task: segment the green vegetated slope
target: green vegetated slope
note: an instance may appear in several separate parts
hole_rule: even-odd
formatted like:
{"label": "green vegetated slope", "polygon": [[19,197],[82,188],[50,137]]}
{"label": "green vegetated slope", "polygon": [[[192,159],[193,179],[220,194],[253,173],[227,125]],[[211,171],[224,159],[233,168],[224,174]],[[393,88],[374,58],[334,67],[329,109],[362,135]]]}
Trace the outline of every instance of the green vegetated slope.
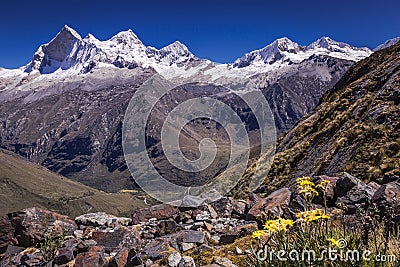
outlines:
{"label": "green vegetated slope", "polygon": [[323,96],[316,108],[279,139],[276,155],[271,170],[265,180],[263,186],[265,191],[271,191],[282,186],[292,179],[299,176],[324,174],[329,175],[337,175],[344,171],[348,172],[366,181],[375,181],[379,183],[384,183],[398,179],[400,175],[400,114],[400,43],[386,49],[376,52],[369,57],[352,66],[337,84]]}
{"label": "green vegetated slope", "polygon": [[128,215],[132,209],[144,206],[143,201],[134,197],[130,194],[122,193],[108,193],[94,189],[51,172],[45,168],[27,161],[23,158],[6,150],[0,149],[0,215],[34,206],[54,210],[71,216],[75,216],[83,213],[99,211],[103,211],[111,214],[122,215]]}

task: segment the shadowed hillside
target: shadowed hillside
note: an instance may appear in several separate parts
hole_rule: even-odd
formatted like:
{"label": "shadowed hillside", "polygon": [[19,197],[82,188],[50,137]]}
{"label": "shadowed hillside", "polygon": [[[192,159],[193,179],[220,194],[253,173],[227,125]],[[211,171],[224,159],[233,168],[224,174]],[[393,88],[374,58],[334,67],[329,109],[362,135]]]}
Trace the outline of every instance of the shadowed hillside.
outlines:
{"label": "shadowed hillside", "polygon": [[11,152],[4,150],[0,150],[0,215],[34,206],[55,210],[68,215],[75,216],[84,213],[98,211],[102,211],[114,214],[129,214],[132,209],[145,206],[143,201],[133,197],[129,194],[119,193],[115,193],[111,194],[91,188],[63,177],[49,171],[43,167],[29,162]]}

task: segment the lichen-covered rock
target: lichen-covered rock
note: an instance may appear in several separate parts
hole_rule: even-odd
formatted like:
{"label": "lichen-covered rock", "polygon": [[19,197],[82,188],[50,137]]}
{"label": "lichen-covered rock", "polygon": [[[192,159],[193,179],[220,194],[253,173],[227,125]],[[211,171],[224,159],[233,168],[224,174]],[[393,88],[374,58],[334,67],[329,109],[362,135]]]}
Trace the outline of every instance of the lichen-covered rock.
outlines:
{"label": "lichen-covered rock", "polygon": [[76,256],[74,267],[88,267],[86,266],[95,267],[102,267],[106,266],[106,260],[102,252],[84,252],[86,253],[81,253]]}
{"label": "lichen-covered rock", "polygon": [[97,213],[92,213],[84,214],[75,218],[75,222],[79,225],[90,226],[98,227],[96,226],[110,226],[114,224],[128,225],[133,221],[129,218],[122,217],[118,217],[111,215],[107,214],[103,212],[95,212]]}
{"label": "lichen-covered rock", "polygon": [[180,253],[176,251],[175,251],[171,253],[168,258],[168,266],[172,267],[176,267],[178,266],[180,261],[181,261],[182,257]]}
{"label": "lichen-covered rock", "polygon": [[233,262],[228,259],[223,257],[219,257],[215,256],[213,259],[212,263],[218,265],[216,266],[225,267],[237,267],[236,265],[232,263]]}
{"label": "lichen-covered rock", "polygon": [[161,204],[159,205],[154,206],[147,208],[139,209],[133,212],[132,215],[132,220],[134,224],[137,224],[141,222],[144,222],[150,219],[155,218],[160,220],[163,219],[167,219],[174,218],[177,214],[179,209],[175,206],[170,205],[166,204]]}
{"label": "lichen-covered rock", "polygon": [[190,230],[186,230],[178,232],[172,236],[175,239],[179,242],[190,243],[202,244],[207,242],[207,239],[205,233],[200,231]]}
{"label": "lichen-covered rock", "polygon": [[190,243],[182,242],[181,244],[181,248],[182,252],[185,252],[192,249],[196,246],[194,243]]}
{"label": "lichen-covered rock", "polygon": [[93,231],[92,236],[92,240],[96,241],[97,245],[105,248],[111,251],[114,251],[119,248],[126,247],[130,248],[135,247],[139,247],[141,242],[138,233],[137,233],[131,229],[124,227],[119,227],[112,230],[97,230]]}
{"label": "lichen-covered rock", "polygon": [[232,212],[231,216],[234,218],[236,218],[245,219],[247,206],[246,200],[232,200]]}
{"label": "lichen-covered rock", "polygon": [[109,261],[108,267],[129,267],[138,266],[142,265],[142,261],[140,257],[139,258],[137,249],[132,249],[124,247]]}
{"label": "lichen-covered rock", "polygon": [[272,193],[265,198],[260,199],[249,211],[247,215],[247,220],[255,221],[261,213],[268,213],[269,210],[277,215],[282,215],[288,207],[290,202],[291,194],[290,190],[287,188],[282,188]]}
{"label": "lichen-covered rock", "polygon": [[67,263],[73,260],[74,258],[74,249],[70,247],[64,247],[58,249],[55,257],[53,262],[58,265],[62,265]]}
{"label": "lichen-covered rock", "polygon": [[217,201],[216,201],[211,204],[212,208],[216,211],[219,217],[230,217],[233,209],[232,200],[231,198],[227,197],[222,197],[222,198]]}
{"label": "lichen-covered rock", "polygon": [[153,260],[157,260],[167,256],[169,253],[170,247],[169,240],[165,238],[160,238],[152,240],[143,248],[142,253],[146,256]]}
{"label": "lichen-covered rock", "polygon": [[195,267],[195,263],[193,258],[188,256],[183,256],[179,263],[178,267]]}
{"label": "lichen-covered rock", "polygon": [[162,220],[158,222],[158,223],[156,231],[157,236],[163,236],[171,234],[181,230],[182,226],[181,228],[174,220]]}
{"label": "lichen-covered rock", "polygon": [[63,235],[66,230],[71,235],[76,229],[76,223],[66,216],[58,213],[38,208],[29,208],[18,212],[11,213],[7,216],[0,219],[0,255],[6,251],[8,245],[14,245],[24,247],[34,246],[40,242],[47,234],[58,235]]}
{"label": "lichen-covered rock", "polygon": [[368,205],[375,192],[379,186],[375,183],[366,184],[361,180],[347,173],[343,173],[345,174],[339,178],[336,183],[335,189],[335,193],[337,196],[336,204],[339,204],[344,206],[348,214],[355,214],[358,208]]}
{"label": "lichen-covered rock", "polygon": [[372,203],[376,205],[381,215],[389,218],[395,222],[400,223],[400,182],[390,182],[390,183],[383,185],[376,191],[371,200]]}

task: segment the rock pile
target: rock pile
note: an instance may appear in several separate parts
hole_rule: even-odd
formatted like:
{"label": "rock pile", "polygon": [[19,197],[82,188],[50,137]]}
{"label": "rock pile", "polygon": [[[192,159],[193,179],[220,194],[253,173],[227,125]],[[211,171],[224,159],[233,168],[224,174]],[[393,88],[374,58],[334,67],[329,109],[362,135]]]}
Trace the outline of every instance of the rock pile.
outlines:
{"label": "rock pile", "polygon": [[[305,208],[294,185],[276,191],[264,198],[254,195],[245,200],[237,200],[226,197],[212,204],[203,204],[196,208],[181,208],[163,204],[134,211],[131,218],[123,218],[101,213],[92,213],[79,216],[74,221],[63,215],[38,208],[32,208],[9,214],[0,220],[0,266],[83,266],[92,266],[126,267],[133,266],[200,266],[194,259],[196,255],[207,253],[212,256],[210,266],[219,266],[232,267],[236,265],[227,258],[217,257],[216,252],[240,238],[247,236],[260,227],[262,214],[273,214],[290,218],[298,211]],[[380,186],[375,183],[366,184],[357,178],[345,173],[342,177],[314,177],[315,182],[322,179],[332,181],[326,196],[328,208],[335,214],[339,214],[341,220],[352,219],[358,210],[372,208],[383,216],[390,216],[393,221],[400,223],[399,211],[400,183],[396,181]],[[323,203],[322,198],[314,198],[314,205],[321,208]],[[237,247],[231,254],[242,255],[247,252]]]}
{"label": "rock pile", "polygon": [[[196,208],[180,208],[164,204],[138,210],[132,213],[132,218],[117,217],[103,213],[93,213],[81,215],[73,221],[63,215],[37,208],[33,208],[10,214],[0,221],[0,250],[2,258],[2,266],[94,266],[108,266],[112,267],[131,266],[159,266],[162,259],[166,260],[165,264],[172,266],[195,266],[193,258],[181,254],[189,252],[195,254],[217,249],[226,244],[233,243],[236,239],[248,235],[258,227],[256,221],[245,221],[246,201],[239,201],[224,197],[220,202],[212,204],[204,204]],[[63,235],[63,243],[56,247],[51,259],[46,259],[39,248],[48,235],[58,236]],[[227,265],[218,264],[218,262],[231,262],[227,259],[215,259],[215,266],[234,266],[233,264]]]}

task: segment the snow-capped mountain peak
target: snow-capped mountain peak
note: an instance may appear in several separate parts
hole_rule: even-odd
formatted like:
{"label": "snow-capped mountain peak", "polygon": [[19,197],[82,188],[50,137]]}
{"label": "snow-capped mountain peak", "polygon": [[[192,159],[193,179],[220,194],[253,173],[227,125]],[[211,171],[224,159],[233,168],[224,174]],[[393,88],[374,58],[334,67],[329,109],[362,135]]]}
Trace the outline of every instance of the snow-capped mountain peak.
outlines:
{"label": "snow-capped mountain peak", "polygon": [[251,65],[266,65],[264,64],[270,65],[276,62],[286,58],[285,55],[290,54],[296,54],[302,51],[304,49],[300,45],[292,41],[288,37],[284,37],[276,40],[270,44],[260,49],[251,52],[246,54],[237,60],[233,63],[233,67],[237,67],[240,68],[245,67]]}
{"label": "snow-capped mountain peak", "polygon": [[146,49],[146,53],[149,58],[154,59],[156,63],[160,63],[169,66],[175,64],[178,66],[182,66],[183,64],[199,59],[191,53],[185,45],[178,41],[176,41],[160,49],[159,50],[153,47],[149,47]]}
{"label": "snow-capped mountain peak", "polygon": [[99,41],[97,38],[90,33],[88,33],[83,39],[84,41],[89,42],[94,42]]}
{"label": "snow-capped mountain peak", "polygon": [[285,37],[275,40],[274,42],[260,50],[268,50],[272,48],[278,50],[282,52],[287,51],[285,52],[296,53],[300,51],[301,51],[301,46],[293,41],[286,37]]}
{"label": "snow-capped mountain peak", "polygon": [[122,31],[111,37],[110,41],[114,41],[118,43],[122,43],[130,45],[143,45],[143,44],[134,32],[130,29],[129,29],[125,31]]}
{"label": "snow-capped mountain peak", "polygon": [[[135,33],[130,29],[116,34],[107,40],[100,40],[89,33],[83,38],[73,29],[66,25],[61,30],[50,42],[39,47],[31,62],[19,71],[23,71],[33,77],[41,76],[40,80],[45,77],[39,74],[53,74],[57,77],[66,77],[94,72],[98,69],[111,68],[118,69],[134,69],[138,67],[152,68],[160,74],[170,78],[181,77],[198,77],[204,74],[213,79],[220,79],[220,77],[249,77],[256,73],[274,71],[279,72],[289,66],[298,64],[315,56],[329,57],[347,60],[355,62],[368,56],[373,52],[366,48],[357,48],[345,43],[337,42],[328,37],[323,37],[307,46],[302,46],[286,37],[277,39],[263,48],[246,53],[231,64],[219,64],[206,60],[201,60],[191,53],[185,45],[178,41],[172,43],[160,49],[144,45]],[[11,75],[9,71],[2,71],[2,76]]]}
{"label": "snow-capped mountain peak", "polygon": [[308,50],[316,49],[320,48],[329,50],[334,52],[336,51],[340,51],[340,49],[350,48],[351,49],[356,50],[360,50],[371,51],[367,48],[359,48],[355,47],[343,42],[338,42],[334,40],[329,37],[324,36],[319,39],[308,46],[305,48]]}
{"label": "snow-capped mountain peak", "polygon": [[174,64],[181,66],[182,64],[198,59],[188,49],[185,45],[177,41],[163,48],[159,49],[145,46],[137,36],[131,29],[119,32],[108,40],[100,41],[90,33],[83,39],[75,30],[65,25],[57,35],[47,44],[41,46],[35,54],[31,62],[26,66],[25,71],[29,73],[36,70],[43,74],[47,74],[69,69],[76,73],[86,73],[90,71],[94,68],[104,63],[119,68],[152,67],[159,70],[159,65],[170,66]]}
{"label": "snow-capped mountain peak", "polygon": [[188,49],[185,45],[178,41],[176,41],[172,43],[160,49],[160,50],[167,51],[175,51],[182,54],[182,53],[186,53],[190,51]]}
{"label": "snow-capped mountain peak", "polygon": [[80,40],[82,39],[79,33],[78,33],[73,29],[67,25],[64,25],[64,26],[61,31],[57,34],[56,39],[58,35],[69,34],[73,36],[77,39]]}
{"label": "snow-capped mountain peak", "polygon": [[323,48],[328,49],[332,47],[333,45],[337,45],[337,46],[341,47],[345,46],[345,43],[340,43],[333,40],[330,37],[324,36],[322,37],[307,47],[307,49]]}
{"label": "snow-capped mountain peak", "polygon": [[370,55],[373,52],[367,48],[360,48],[354,47],[346,43],[334,41],[334,40],[325,36],[307,46],[301,46],[298,44],[285,37],[276,40],[262,49],[256,50],[246,54],[234,62],[233,67],[241,68],[251,66],[273,65],[280,66],[294,63],[298,63],[315,55],[331,56],[332,57],[354,61],[360,60]]}
{"label": "snow-capped mountain peak", "polygon": [[64,69],[68,68],[71,64],[71,59],[70,55],[76,52],[82,42],[82,38],[76,31],[69,27],[70,26],[65,25],[61,30],[50,42],[39,47],[37,51],[34,55],[32,61],[28,65],[24,71],[30,72],[36,70],[37,70],[41,73],[50,73],[60,68]]}
{"label": "snow-capped mountain peak", "polygon": [[311,53],[317,54],[328,55],[328,54],[333,57],[345,59],[353,61],[358,61],[370,55],[373,52],[369,48],[363,47],[355,47],[343,42],[338,42],[334,40],[329,37],[324,36],[319,39],[306,47],[306,52]]}

